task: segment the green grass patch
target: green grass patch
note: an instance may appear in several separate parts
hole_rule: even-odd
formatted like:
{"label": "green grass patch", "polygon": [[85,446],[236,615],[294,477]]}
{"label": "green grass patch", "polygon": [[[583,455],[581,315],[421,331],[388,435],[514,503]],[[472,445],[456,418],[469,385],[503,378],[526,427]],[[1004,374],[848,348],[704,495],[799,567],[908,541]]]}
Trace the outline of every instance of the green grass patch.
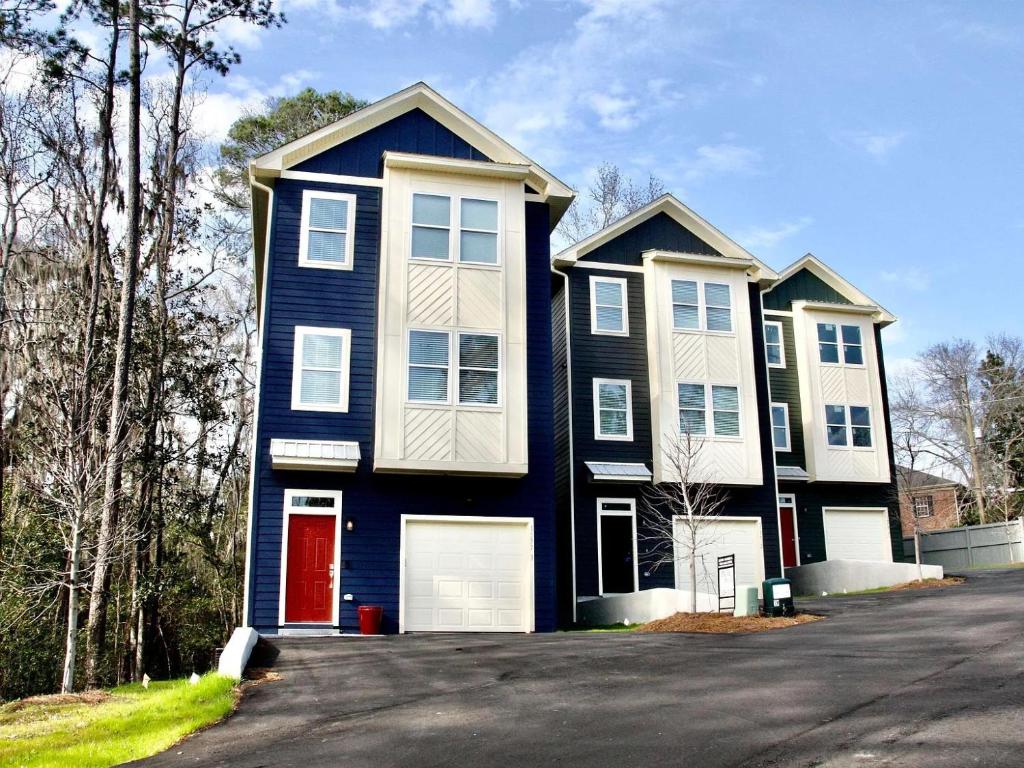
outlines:
{"label": "green grass patch", "polygon": [[572,632],[628,632],[636,630],[641,624],[633,624],[627,625],[620,622],[615,624],[590,626],[582,625],[575,625],[567,631]]}
{"label": "green grass patch", "polygon": [[0,706],[0,767],[49,768],[55,766],[74,766],[78,768],[104,768],[155,754],[168,748],[190,733],[225,718],[232,712],[236,700],[234,680],[209,673],[193,686],[186,680],[152,682],[147,690],[139,684],[121,686],[106,692],[95,692],[74,696],[36,697]]}

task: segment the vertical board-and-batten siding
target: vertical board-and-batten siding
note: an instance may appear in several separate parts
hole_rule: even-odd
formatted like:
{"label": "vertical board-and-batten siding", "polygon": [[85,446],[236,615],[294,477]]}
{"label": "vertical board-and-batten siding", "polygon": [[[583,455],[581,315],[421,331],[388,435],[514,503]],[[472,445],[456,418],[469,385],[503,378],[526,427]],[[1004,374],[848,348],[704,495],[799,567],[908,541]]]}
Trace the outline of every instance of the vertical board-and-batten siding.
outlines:
{"label": "vertical board-and-batten siding", "polygon": [[[597,263],[641,266],[643,251],[653,249],[715,255],[716,251],[666,214],[656,215],[583,256],[588,268],[570,268],[570,300],[574,458],[576,574],[578,596],[592,596],[598,594],[597,529],[597,498],[627,498],[637,500],[639,539],[639,589],[675,586],[673,569],[670,564],[653,571],[647,555],[650,546],[643,521],[643,492],[641,484],[592,483],[585,461],[641,462],[652,468],[653,450],[644,281],[643,274],[600,269]],[[780,573],[776,497],[773,467],[767,372],[763,354],[753,354],[757,395],[762,485],[726,487],[729,497],[726,514],[761,518],[766,573],[769,577]],[[633,427],[633,441],[603,441],[594,439],[594,408],[592,383],[594,378],[629,379],[632,383]],[[597,274],[627,280],[629,337],[591,334],[589,278]],[[747,285],[751,310],[752,342],[758,352],[763,346],[759,290],[755,284]]]}
{"label": "vertical board-and-batten siding", "polygon": [[[262,375],[260,404],[256,432],[257,457],[249,615],[254,628],[273,632],[278,623],[284,489],[342,490],[342,519],[353,523],[354,532],[342,531],[340,560],[340,627],[348,632],[357,629],[356,607],[365,603],[384,606],[384,631],[398,630],[400,516],[404,514],[507,516],[534,517],[535,626],[539,632],[555,628],[554,443],[552,425],[552,394],[549,215],[547,204],[526,203],[526,292],[528,433],[529,473],[517,479],[409,475],[400,479],[372,473],[377,331],[377,289],[381,217],[380,188],[278,179],[275,187],[266,307],[261,330]],[[352,328],[352,343],[349,412],[335,413],[290,410],[294,331],[296,325]],[[486,160],[418,110],[301,164],[298,170],[351,175],[379,176],[379,156],[385,149]],[[297,266],[302,191],[307,189],[349,192],[357,195],[354,268],[348,272]],[[269,454],[270,440],[275,437],[358,441],[363,457],[355,474],[273,470]],[[352,602],[341,601],[346,592],[356,597]]]}
{"label": "vertical board-and-batten siding", "polygon": [[801,300],[845,304],[852,304],[852,301],[826,283],[806,268],[802,268],[786,279],[772,287],[770,291],[764,294],[764,309],[769,310],[790,311],[792,307],[792,302]]}

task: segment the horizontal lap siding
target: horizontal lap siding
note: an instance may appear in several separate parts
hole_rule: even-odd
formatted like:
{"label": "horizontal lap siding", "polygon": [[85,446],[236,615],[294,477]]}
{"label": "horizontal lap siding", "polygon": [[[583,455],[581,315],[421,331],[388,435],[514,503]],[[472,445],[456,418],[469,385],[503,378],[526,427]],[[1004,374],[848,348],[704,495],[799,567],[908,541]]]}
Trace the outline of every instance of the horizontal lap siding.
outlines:
{"label": "horizontal lap siding", "polygon": [[765,314],[765,320],[781,322],[782,328],[786,368],[768,368],[772,402],[788,403],[791,451],[776,451],[776,462],[782,466],[793,466],[806,469],[805,448],[799,387],[796,346],[793,331],[793,322],[791,316]]}
{"label": "horizontal lap siding", "polygon": [[[270,630],[278,626],[283,493],[287,487],[342,491],[343,521],[353,520],[354,532],[342,531],[339,599],[348,592],[355,600],[341,603],[340,622],[344,631],[357,630],[357,607],[364,603],[384,606],[384,631],[397,632],[399,584],[400,519],[402,514],[507,516],[534,517],[535,618],[538,631],[555,628],[554,467],[549,250],[547,234],[548,206],[534,203],[527,204],[527,288],[529,475],[520,479],[409,475],[380,475],[372,473],[377,275],[380,217],[379,190],[279,181],[275,196],[276,213],[267,310],[258,444],[259,450],[251,621],[257,629]],[[349,414],[292,411],[290,407],[294,328],[297,324],[353,328]],[[306,187],[354,192],[358,195],[355,269],[351,272],[302,268],[296,266],[302,191]],[[362,459],[356,473],[276,471],[270,467],[269,442],[274,437],[359,441]]]}

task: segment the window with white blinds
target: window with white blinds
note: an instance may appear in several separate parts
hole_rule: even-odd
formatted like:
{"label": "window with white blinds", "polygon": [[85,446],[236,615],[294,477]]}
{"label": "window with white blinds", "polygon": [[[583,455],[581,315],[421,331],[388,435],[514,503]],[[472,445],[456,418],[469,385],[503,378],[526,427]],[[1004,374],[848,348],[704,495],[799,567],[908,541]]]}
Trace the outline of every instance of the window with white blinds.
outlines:
{"label": "window with white blinds", "polygon": [[477,405],[497,405],[499,401],[500,344],[498,335],[473,333],[459,333],[459,403]]}
{"label": "window with white blinds", "polygon": [[299,265],[306,267],[351,270],[353,265],[354,233],[356,198],[353,194],[305,190],[303,194],[302,219],[300,234]]}
{"label": "window with white blinds", "polygon": [[733,332],[731,289],[728,284],[675,279],[671,281],[671,291],[673,318],[673,328],[683,330],[701,330],[717,332]]}
{"label": "window with white blinds", "polygon": [[[740,407],[737,386],[707,385],[700,383],[678,382],[677,389],[680,434],[692,436],[740,437]],[[708,420],[709,411],[711,416]]]}
{"label": "window with white blinds", "polygon": [[346,329],[307,327],[301,326],[295,328],[292,392],[292,408],[296,410],[306,410],[344,412],[348,410],[351,331]]}
{"label": "window with white blinds", "polygon": [[412,330],[409,335],[408,401],[425,402],[448,403],[449,398],[450,333],[443,331],[434,331]]}
{"label": "window with white blinds", "polygon": [[591,333],[598,335],[612,335],[629,336],[628,326],[626,292],[626,280],[622,278],[614,278],[591,276],[590,281]]}
{"label": "window with white blinds", "polygon": [[627,380],[616,380],[595,378],[593,383],[595,439],[630,441],[633,437],[631,390],[631,382]]}

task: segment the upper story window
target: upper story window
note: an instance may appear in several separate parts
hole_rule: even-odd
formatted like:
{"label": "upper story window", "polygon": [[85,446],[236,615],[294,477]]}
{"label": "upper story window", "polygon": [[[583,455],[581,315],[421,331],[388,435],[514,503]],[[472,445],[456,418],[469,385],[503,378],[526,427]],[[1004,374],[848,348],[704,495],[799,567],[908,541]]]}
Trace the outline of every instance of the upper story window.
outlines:
{"label": "upper story window", "polygon": [[733,331],[732,314],[731,289],[727,284],[709,282],[701,283],[693,280],[671,280],[673,316],[673,325],[674,329],[728,332]]}
{"label": "upper story window", "polygon": [[351,270],[353,266],[355,212],[356,208],[356,197],[352,194],[305,190],[303,196],[302,215],[300,233],[299,266],[318,268]]}
{"label": "upper story window", "polygon": [[934,499],[932,495],[914,497],[913,502],[913,508],[914,516],[918,518],[924,518],[933,516],[934,512]]}
{"label": "upper story window", "polygon": [[825,323],[817,323],[817,330],[820,362],[830,364],[839,364],[842,356],[842,363],[848,365],[863,365],[863,347],[860,327],[855,325],[840,325]]}
{"label": "upper story window", "polygon": [[595,439],[628,441],[633,439],[631,391],[631,382],[627,380],[593,379],[593,393],[595,408]]}
{"label": "upper story window", "polygon": [[349,370],[351,333],[350,329],[321,328],[300,326],[295,328],[291,409],[320,411],[347,412],[348,408]]}
{"label": "upper story window", "polygon": [[500,349],[499,336],[492,334],[468,333],[459,333],[459,404],[497,405],[499,401],[499,369]]}
{"label": "upper story window", "polygon": [[709,387],[703,384],[682,382],[677,384],[680,435],[703,436],[709,434],[707,414],[710,409],[712,414],[711,423],[713,435],[717,437],[740,437],[740,410],[737,386],[712,385]]}
{"label": "upper story window", "polygon": [[[451,360],[451,335],[449,331],[411,330],[409,335],[407,399],[411,402],[446,404],[450,402]],[[500,388],[500,338],[497,334],[458,332],[457,337],[457,402],[461,405],[498,405]]]}
{"label": "upper story window", "polygon": [[[462,263],[498,265],[498,201],[465,197],[453,199],[445,195],[415,193],[413,197],[411,251],[411,258],[439,261],[452,261],[454,248],[456,260]],[[453,240],[452,231],[458,231],[458,237]]]}
{"label": "upper story window", "polygon": [[791,450],[791,443],[788,408],[788,403],[771,403],[771,421],[773,433],[773,445],[776,450],[787,452]]}
{"label": "upper story window", "polygon": [[866,406],[858,406],[832,405],[825,405],[826,430],[828,444],[833,447],[844,447],[869,448],[873,446],[870,408]]}
{"label": "upper story window", "polygon": [[446,332],[411,330],[409,334],[409,360],[407,397],[409,401],[444,403],[449,402],[449,356],[450,334]]}
{"label": "upper story window", "polygon": [[625,279],[591,276],[590,284],[591,334],[616,335],[628,336],[627,295],[627,284]]}
{"label": "upper story window", "polygon": [[782,323],[777,321],[765,321],[764,325],[765,347],[768,367],[785,368],[785,355],[783,339],[783,332]]}

